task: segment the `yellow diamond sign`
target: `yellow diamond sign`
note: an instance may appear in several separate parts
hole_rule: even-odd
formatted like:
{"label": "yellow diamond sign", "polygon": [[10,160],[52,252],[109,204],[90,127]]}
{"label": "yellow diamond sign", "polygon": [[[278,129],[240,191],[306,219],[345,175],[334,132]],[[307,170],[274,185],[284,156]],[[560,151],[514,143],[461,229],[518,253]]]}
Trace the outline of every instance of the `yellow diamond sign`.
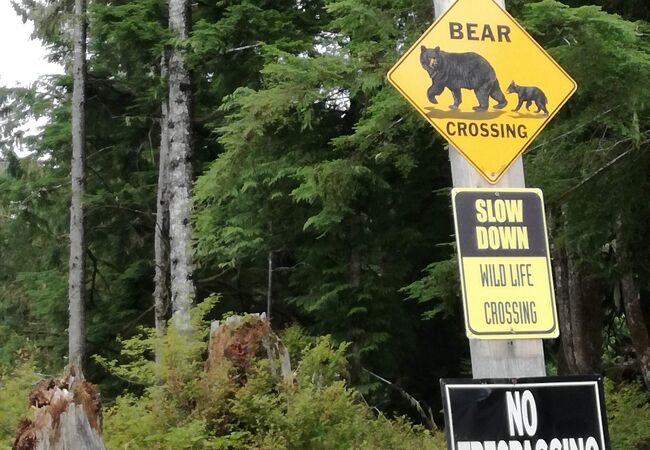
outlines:
{"label": "yellow diamond sign", "polygon": [[528,146],[576,89],[576,83],[508,13],[492,0],[457,0],[415,43],[389,71],[388,79],[413,106],[491,183],[496,183],[514,161]]}

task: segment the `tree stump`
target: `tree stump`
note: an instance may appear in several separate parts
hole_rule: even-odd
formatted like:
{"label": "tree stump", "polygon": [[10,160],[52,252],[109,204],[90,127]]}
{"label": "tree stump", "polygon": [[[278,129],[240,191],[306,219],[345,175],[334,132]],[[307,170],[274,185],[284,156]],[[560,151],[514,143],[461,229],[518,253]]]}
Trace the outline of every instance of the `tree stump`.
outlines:
{"label": "tree stump", "polygon": [[211,325],[208,358],[206,364],[206,370],[220,365],[225,361],[229,361],[240,374],[245,375],[253,360],[257,357],[264,357],[279,362],[278,370],[284,379],[290,380],[292,376],[289,354],[285,346],[271,328],[270,323],[266,318],[265,314],[252,314],[241,316],[232,316],[220,322],[215,320]]}
{"label": "tree stump", "polygon": [[[34,421],[25,417],[21,418],[17,430],[13,450],[106,450],[100,435],[102,423],[101,404],[97,387],[83,379],[80,370],[68,369],[68,373],[61,378],[50,378],[41,381],[34,386],[29,397],[29,404],[35,411],[35,417]],[[74,376],[77,372],[81,376]]]}

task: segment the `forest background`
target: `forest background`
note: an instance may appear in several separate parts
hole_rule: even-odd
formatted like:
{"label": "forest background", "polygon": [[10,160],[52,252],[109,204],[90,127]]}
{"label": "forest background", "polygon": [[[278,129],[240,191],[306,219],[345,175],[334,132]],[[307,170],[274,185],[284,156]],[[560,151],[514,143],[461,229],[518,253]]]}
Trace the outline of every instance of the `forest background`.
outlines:
{"label": "forest background", "polygon": [[[192,33],[182,41],[169,32],[166,3],[160,0],[91,0],[88,5],[88,75],[86,91],[86,268],[86,377],[99,384],[106,409],[105,439],[110,448],[387,448],[442,447],[439,378],[470,376],[468,345],[464,335],[450,205],[450,173],[444,140],[385,82],[386,71],[433,20],[430,0],[248,1],[195,1],[192,5]],[[603,373],[606,377],[611,432],[615,449],[640,449],[650,445],[650,244],[650,10],[644,0],[536,1],[508,1],[508,9],[577,82],[580,89],[524,155],[527,184],[544,189],[562,337],[544,343],[549,374]],[[21,1],[14,1],[16,12],[35,24],[35,34],[46,43],[51,58],[68,68],[65,75],[44,77],[29,88],[1,88],[0,161],[0,436],[10,446],[18,417],[25,412],[28,387],[42,375],[62,372],[68,351],[68,242],[71,168],[72,0]],[[160,60],[168,49],[183,47],[191,74],[193,193],[193,279],[197,302],[192,343],[167,339],[167,363],[154,365],[154,245],[162,105],[168,91]],[[201,362],[205,352],[205,319],[269,311],[274,329],[285,339],[297,371],[296,387],[284,389],[260,360],[243,385],[220,372],[206,392]],[[21,127],[37,117],[47,123],[36,136],[26,136]],[[33,152],[20,159],[14,151],[19,145]]]}

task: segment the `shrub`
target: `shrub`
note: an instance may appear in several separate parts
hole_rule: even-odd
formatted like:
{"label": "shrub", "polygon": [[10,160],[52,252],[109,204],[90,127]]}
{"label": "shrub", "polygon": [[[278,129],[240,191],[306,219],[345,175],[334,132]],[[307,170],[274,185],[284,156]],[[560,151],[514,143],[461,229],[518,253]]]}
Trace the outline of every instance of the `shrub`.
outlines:
{"label": "shrub", "polygon": [[648,391],[638,383],[627,383],[616,386],[611,380],[605,379],[604,383],[610,436],[612,448],[618,450],[636,450],[650,444],[650,408]]}
{"label": "shrub", "polygon": [[[201,307],[194,315],[194,336],[181,337],[171,328],[164,343],[165,351],[160,366],[145,360],[156,344],[151,331],[143,330],[140,336],[123,342],[130,360],[123,363],[102,361],[111,370],[118,371],[120,376],[149,381],[143,395],[123,394],[105,413],[104,437],[107,448],[117,450],[208,449],[313,450],[445,448],[443,436],[413,425],[402,418],[391,420],[366,405],[356,391],[346,386],[347,364],[345,357],[346,344],[334,345],[329,337],[306,338],[296,329],[291,329],[292,355],[300,355],[298,361],[291,361],[297,367],[292,381],[283,380],[273,361],[257,358],[247,370],[246,377],[233,376],[235,368],[227,363],[206,371],[203,362],[207,325],[198,318],[210,305]],[[141,376],[156,373],[158,384],[155,376]]]}
{"label": "shrub", "polygon": [[16,368],[0,373],[0,447],[5,448],[11,448],[15,439],[16,427],[20,417],[29,415],[28,400],[32,385],[38,381],[40,377],[35,371],[33,363],[30,358],[19,363]]}

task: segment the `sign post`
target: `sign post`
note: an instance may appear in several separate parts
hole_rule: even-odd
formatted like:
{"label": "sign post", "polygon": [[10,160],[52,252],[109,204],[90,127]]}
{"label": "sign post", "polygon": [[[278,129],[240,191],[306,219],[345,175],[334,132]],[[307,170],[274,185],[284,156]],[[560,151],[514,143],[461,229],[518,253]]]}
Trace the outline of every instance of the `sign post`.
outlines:
{"label": "sign post", "polygon": [[[542,339],[522,340],[479,340],[469,339],[473,378],[507,378],[544,376],[546,373]],[[490,185],[481,175],[453,146],[449,145],[448,149],[452,175],[453,187],[485,187]],[[525,187],[525,180],[522,160],[520,155],[514,161],[507,172],[495,183],[496,187]],[[433,0],[434,10],[437,17],[449,8],[454,0]],[[505,8],[505,0],[499,0],[500,7]]]}
{"label": "sign post", "polygon": [[[433,0],[437,19],[388,72],[388,80],[435,129],[447,139],[454,188],[452,194],[466,330],[470,345],[473,376],[480,384],[442,379],[449,450],[553,450],[563,448],[609,450],[601,382],[597,376],[568,382],[545,377],[545,363],[541,338],[556,338],[559,332],[542,195],[539,189],[526,189],[521,154],[576,90],[576,83],[505,10],[504,0]],[[584,412],[577,411],[576,404],[584,406]]]}
{"label": "sign post", "polygon": [[[505,10],[504,0],[433,0],[437,19],[388,72],[388,80],[434,128],[447,139],[454,187],[479,187],[494,185],[498,188],[524,188],[525,184],[521,156],[527,147],[576,89],[576,84],[569,76],[528,34]],[[511,336],[504,332],[493,334],[491,340],[468,329],[474,378],[544,376],[545,368],[541,337],[557,337],[557,318],[553,306],[552,322],[546,323],[547,331],[527,334],[526,339],[506,340]]]}

